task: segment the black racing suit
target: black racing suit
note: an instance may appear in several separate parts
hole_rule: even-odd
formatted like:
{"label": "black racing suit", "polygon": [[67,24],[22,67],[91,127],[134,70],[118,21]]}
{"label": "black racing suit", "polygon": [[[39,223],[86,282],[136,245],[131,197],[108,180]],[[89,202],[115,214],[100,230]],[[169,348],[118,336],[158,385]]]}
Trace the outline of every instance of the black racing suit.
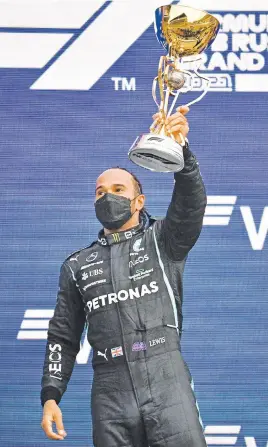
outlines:
{"label": "black racing suit", "polygon": [[200,234],[206,205],[206,192],[197,161],[187,144],[184,149],[185,167],[181,172],[174,174],[175,184],[171,201],[165,219],[150,219],[149,225],[141,224],[131,230],[104,236],[103,229],[99,234],[98,240],[69,256],[62,264],[59,282],[59,289],[54,315],[50,321],[42,381],[41,402],[52,399],[59,403],[69,381],[80,345],[81,336],[86,322],[88,340],[93,350],[92,364],[94,371],[91,399],[94,447],[180,447],[206,447],[203,426],[193,388],[191,373],[181,354],[182,309],[183,291],[182,282],[183,272],[188,252],[195,244]]}

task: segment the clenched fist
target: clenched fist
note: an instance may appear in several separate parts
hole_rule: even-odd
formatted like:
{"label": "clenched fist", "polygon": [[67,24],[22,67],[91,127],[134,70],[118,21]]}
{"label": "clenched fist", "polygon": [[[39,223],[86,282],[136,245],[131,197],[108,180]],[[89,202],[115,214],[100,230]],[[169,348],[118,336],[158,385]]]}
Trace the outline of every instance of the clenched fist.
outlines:
{"label": "clenched fist", "polygon": [[[68,434],[65,432],[62,420],[62,414],[60,409],[55,400],[47,400],[44,405],[43,418],[41,423],[41,427],[42,427],[47,437],[53,440],[63,440]],[[54,433],[52,427],[52,422],[55,422],[58,434]]]}
{"label": "clenched fist", "polygon": [[185,139],[187,137],[189,130],[189,126],[187,118],[185,116],[190,110],[188,106],[181,106],[176,109],[178,111],[173,114],[165,120],[164,122],[162,118],[162,114],[159,112],[153,115],[154,124],[153,122],[152,128],[160,125],[165,125],[165,130],[168,135],[173,135],[176,141],[181,145],[182,141],[180,134],[181,133]]}

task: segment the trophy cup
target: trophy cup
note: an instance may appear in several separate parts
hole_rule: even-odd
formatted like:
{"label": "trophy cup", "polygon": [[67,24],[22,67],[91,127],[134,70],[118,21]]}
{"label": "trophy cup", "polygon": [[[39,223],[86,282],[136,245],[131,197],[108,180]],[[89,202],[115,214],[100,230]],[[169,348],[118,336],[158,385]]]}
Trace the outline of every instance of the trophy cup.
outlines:
{"label": "trophy cup", "polygon": [[[153,98],[162,116],[162,125],[155,121],[150,129],[151,133],[142,135],[137,138],[130,149],[128,155],[130,160],[141,167],[158,172],[179,172],[184,168],[183,148],[185,141],[181,133],[181,144],[177,143],[173,135],[169,136],[164,124],[166,119],[172,112],[180,94],[190,92],[194,87],[194,73],[201,83],[206,82],[202,95],[185,105],[189,106],[201,100],[208,91],[210,86],[210,79],[197,72],[203,59],[202,54],[213,42],[219,30],[220,23],[214,16],[204,11],[185,6],[176,5],[160,6],[155,13],[155,31],[158,40],[167,51],[169,55],[160,57],[158,73],[153,82],[152,91]],[[158,103],[156,93],[158,83],[160,100]],[[170,109],[169,107],[169,99],[173,99]]]}

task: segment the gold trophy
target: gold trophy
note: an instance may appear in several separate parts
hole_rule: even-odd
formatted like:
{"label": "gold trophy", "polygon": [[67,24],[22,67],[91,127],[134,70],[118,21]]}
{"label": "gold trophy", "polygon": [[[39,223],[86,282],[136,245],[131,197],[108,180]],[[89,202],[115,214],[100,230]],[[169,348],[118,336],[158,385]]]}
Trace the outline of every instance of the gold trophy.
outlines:
{"label": "gold trophy", "polygon": [[[160,6],[155,13],[155,31],[158,40],[167,51],[169,55],[160,57],[158,73],[153,82],[152,91],[154,100],[162,116],[163,123],[171,114],[180,94],[189,92],[194,88],[195,76],[205,85],[203,93],[198,97],[185,105],[189,106],[201,100],[208,91],[210,86],[210,79],[197,72],[203,59],[202,54],[212,43],[217,35],[220,25],[219,21],[212,15],[204,11],[185,6],[176,5]],[[151,133],[142,135],[137,138],[130,149],[128,155],[131,161],[144,168],[158,172],[179,172],[184,168],[183,148],[185,141],[181,133],[182,144],[177,143],[173,135],[169,136],[164,124],[159,125],[156,121],[150,128]],[[159,88],[160,101],[158,103],[156,94],[157,84]],[[173,99],[170,109],[169,104],[170,99]]]}

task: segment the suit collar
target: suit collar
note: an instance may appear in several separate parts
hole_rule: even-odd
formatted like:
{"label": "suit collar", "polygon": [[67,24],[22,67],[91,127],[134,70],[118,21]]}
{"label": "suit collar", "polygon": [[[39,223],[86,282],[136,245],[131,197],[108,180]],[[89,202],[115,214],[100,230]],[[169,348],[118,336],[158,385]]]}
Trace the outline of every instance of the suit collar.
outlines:
{"label": "suit collar", "polygon": [[105,235],[103,229],[99,232],[98,237],[98,243],[104,246],[117,244],[126,241],[130,239],[137,234],[141,233],[143,231],[144,227],[144,223],[140,223],[140,224],[126,231],[121,231]]}

